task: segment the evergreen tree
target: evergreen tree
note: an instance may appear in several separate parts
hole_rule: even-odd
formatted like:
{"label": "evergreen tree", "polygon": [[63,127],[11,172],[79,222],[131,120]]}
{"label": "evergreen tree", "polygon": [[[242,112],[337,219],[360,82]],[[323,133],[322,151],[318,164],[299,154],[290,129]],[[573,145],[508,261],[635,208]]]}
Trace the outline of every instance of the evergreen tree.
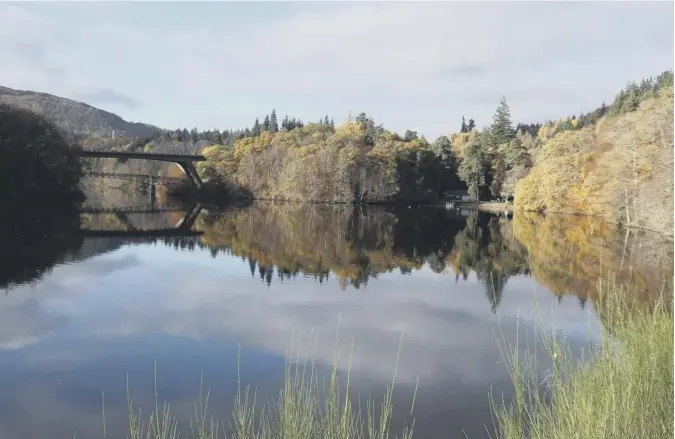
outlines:
{"label": "evergreen tree", "polygon": [[510,168],[521,165],[524,166],[531,166],[531,158],[529,153],[519,138],[515,137],[509,144],[508,148],[506,148],[504,155],[504,160],[506,164]]}
{"label": "evergreen tree", "polygon": [[334,130],[335,126],[334,121],[332,117],[330,121],[330,125]]}
{"label": "evergreen tree", "polygon": [[464,115],[463,117],[462,115],[462,120],[460,132],[462,133],[466,133],[470,131],[467,126]]}
{"label": "evergreen tree", "polygon": [[502,97],[499,105],[493,117],[493,123],[491,126],[491,132],[493,140],[497,146],[505,143],[509,143],[515,136],[515,131],[512,124],[510,114],[510,110],[505,97]]}
{"label": "evergreen tree", "polygon": [[467,132],[471,132],[476,126],[475,121],[473,119],[469,119],[469,121],[467,127]]}
{"label": "evergreen tree", "polygon": [[269,115],[266,115],[264,121],[262,125],[262,130],[265,131],[269,131],[270,129],[270,120]]}
{"label": "evergreen tree", "polygon": [[275,133],[279,131],[278,121],[277,120],[277,116],[275,110],[273,109],[270,117],[269,124],[270,131]]}
{"label": "evergreen tree", "polygon": [[380,134],[383,130],[382,126],[376,126],[372,118],[368,117],[365,112],[361,112],[354,122],[361,124],[364,128],[364,141],[365,145],[374,146]]}
{"label": "evergreen tree", "polygon": [[258,118],[257,119],[256,117],[255,122],[251,131],[252,136],[256,137],[260,135],[262,130]]}
{"label": "evergreen tree", "polygon": [[326,114],[323,121],[324,125],[329,126],[330,126],[330,121],[327,115]]}
{"label": "evergreen tree", "polygon": [[404,139],[402,139],[406,142],[409,142],[413,140],[418,139],[418,135],[416,131],[406,130],[404,134]]}
{"label": "evergreen tree", "polygon": [[287,131],[290,131],[289,124],[289,119],[287,115],[288,114],[286,114],[282,122],[282,128]]}

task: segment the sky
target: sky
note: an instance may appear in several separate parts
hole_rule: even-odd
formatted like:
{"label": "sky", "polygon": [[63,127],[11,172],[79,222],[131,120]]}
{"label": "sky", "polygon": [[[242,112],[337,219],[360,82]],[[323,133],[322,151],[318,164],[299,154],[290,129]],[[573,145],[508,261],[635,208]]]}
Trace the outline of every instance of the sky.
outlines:
{"label": "sky", "polygon": [[673,2],[378,2],[182,2],[0,3],[0,86],[45,92],[86,102],[130,120],[154,124],[163,128],[196,127],[200,129],[245,127],[272,110],[311,121],[327,114],[338,122],[363,111],[393,131],[415,130],[430,138],[458,131],[462,116],[475,119],[479,126],[488,125],[502,95],[508,99],[515,122],[536,122],[589,111],[612,99],[626,83],[673,68]]}

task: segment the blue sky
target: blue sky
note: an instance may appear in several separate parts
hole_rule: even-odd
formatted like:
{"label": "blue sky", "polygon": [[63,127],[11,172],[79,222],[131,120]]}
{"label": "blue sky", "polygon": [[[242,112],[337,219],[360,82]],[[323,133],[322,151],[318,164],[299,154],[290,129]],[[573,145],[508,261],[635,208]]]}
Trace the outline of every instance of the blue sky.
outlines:
{"label": "blue sky", "polygon": [[164,127],[239,128],[274,109],[311,121],[327,113],[339,123],[351,112],[365,111],[394,131],[417,130],[431,137],[456,131],[462,115],[476,119],[479,125],[488,125],[501,96],[506,95],[516,121],[542,120],[590,110],[613,97],[627,81],[653,75],[673,66],[673,2],[424,2],[343,2],[291,3],[273,2],[27,3],[0,3],[0,85],[47,92],[83,101],[114,112],[128,120],[141,121]]}

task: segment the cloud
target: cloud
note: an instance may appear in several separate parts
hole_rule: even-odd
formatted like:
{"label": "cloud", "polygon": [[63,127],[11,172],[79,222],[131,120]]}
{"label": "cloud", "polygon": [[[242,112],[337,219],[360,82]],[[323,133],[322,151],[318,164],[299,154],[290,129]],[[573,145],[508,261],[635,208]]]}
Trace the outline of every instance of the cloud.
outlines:
{"label": "cloud", "polygon": [[90,92],[84,93],[77,98],[91,105],[95,106],[103,104],[119,104],[132,109],[135,109],[139,107],[139,102],[135,99],[107,88],[101,88]]}
{"label": "cloud", "polygon": [[[353,371],[379,381],[391,378],[402,333],[404,350],[398,369],[398,378],[405,383],[414,383],[417,378],[429,382],[443,378],[481,384],[488,381],[499,358],[494,333],[498,325],[482,292],[483,288],[473,276],[469,282],[454,284],[448,277],[432,274],[427,268],[413,276],[386,274],[373,281],[364,292],[356,290],[341,292],[335,278],[317,292],[315,282],[305,280],[274,284],[274,294],[270,294],[265,284],[249,278],[248,263],[228,258],[228,269],[216,276],[212,264],[224,270],[223,258],[213,260],[207,250],[188,253],[171,253],[171,258],[157,258],[166,251],[159,249],[140,258],[140,271],[127,270],[121,276],[110,270],[101,271],[102,263],[120,261],[120,251],[65,267],[59,267],[38,286],[27,305],[0,308],[13,316],[11,323],[16,327],[2,343],[6,347],[20,345],[17,341],[43,332],[24,323],[36,322],[53,327],[50,322],[86,331],[88,339],[105,342],[154,334],[242,344],[250,348],[283,357],[294,332],[306,349],[319,364],[332,365],[336,331],[339,326],[342,353],[349,352],[354,341]],[[500,311],[503,328],[510,333],[518,317],[523,328],[534,324],[530,317],[519,316],[520,310],[531,308],[533,298],[531,282],[524,278],[512,278],[507,285]],[[571,302],[558,307],[561,328],[587,335],[589,315],[579,311],[577,304]],[[84,352],[73,346],[62,348],[48,359],[50,364],[87,362],[106,354],[106,350]],[[543,319],[548,319],[555,303],[553,295],[539,289],[536,295],[542,303]],[[96,301],[75,300],[72,292],[85,292]],[[89,273],[88,282],[71,282],[77,273]],[[311,333],[318,335],[318,342],[307,348]],[[102,276],[104,272],[116,277],[113,283]],[[348,359],[346,353],[339,364],[347,368]],[[65,284],[69,287],[60,291],[53,286]]]}
{"label": "cloud", "polygon": [[[7,41],[36,44],[49,54],[49,65],[63,69],[60,78],[34,73],[40,70],[17,54],[0,44],[0,83],[11,87],[17,84],[72,96],[106,88],[144,103],[143,107],[126,106],[120,115],[164,126],[239,127],[274,108],[311,120],[327,112],[338,120],[350,110],[368,112],[394,130],[417,129],[430,136],[455,131],[462,115],[476,119],[479,125],[488,124],[501,95],[507,96],[517,121],[542,120],[593,109],[603,101],[610,101],[626,81],[657,73],[673,65],[673,4],[652,2],[490,2],[421,2],[413,3],[365,2],[361,3],[269,4],[263,13],[247,4],[80,4],[76,10],[66,5],[0,6],[0,15],[13,17],[18,24],[0,31]],[[38,22],[41,32],[32,32]]]}
{"label": "cloud", "polygon": [[104,282],[106,277],[120,270],[128,270],[138,265],[138,259],[133,255],[119,257],[119,255],[107,255],[87,260],[86,264],[70,264],[56,267],[35,285],[20,286],[0,298],[0,350],[19,350],[29,345],[36,344],[52,336],[53,332],[68,326],[79,311],[79,307],[73,302],[72,297],[83,291],[93,291],[97,286]]}
{"label": "cloud", "polygon": [[[598,332],[596,316],[580,311],[575,300],[566,300],[556,306],[556,298],[524,277],[509,278],[500,307],[501,327],[493,316],[482,286],[473,275],[460,284],[425,268],[408,277],[392,272],[371,280],[366,289],[341,291],[334,277],[320,286],[308,278],[273,284],[270,290],[266,284],[250,277],[247,263],[235,257],[220,256],[214,260],[208,251],[174,252],[162,246],[123,247],[115,252],[70,265],[60,266],[33,287],[19,288],[0,300],[0,334],[6,334],[0,345],[15,351],[0,353],[0,360],[12,365],[2,383],[6,398],[0,398],[0,405],[9,407],[0,414],[0,432],[6,437],[42,436],[46,426],[60,433],[64,429],[77,428],[79,436],[98,427],[92,405],[99,402],[104,387],[109,426],[119,425],[125,414],[124,376],[128,372],[133,379],[134,401],[151,400],[152,366],[159,359],[161,398],[168,398],[178,413],[190,413],[200,372],[207,370],[207,385],[214,385],[216,413],[228,413],[236,370],[233,365],[237,342],[243,346],[242,364],[252,366],[248,379],[260,380],[262,400],[279,385],[273,372],[295,332],[296,345],[322,368],[333,365],[336,329],[340,334],[340,368],[346,369],[351,362],[353,388],[364,395],[377,393],[392,377],[402,333],[402,350],[397,372],[398,396],[407,407],[411,388],[419,377],[418,412],[430,419],[419,420],[433,430],[433,418],[445,428],[468,424],[482,432],[483,415],[489,416],[487,388],[498,389],[510,379],[499,354],[495,332],[501,328],[510,341],[518,319],[521,333],[532,328],[531,308],[533,298],[538,299],[543,321],[551,321],[555,311],[559,328],[584,343],[589,330]],[[32,402],[38,417],[25,418],[25,407]],[[139,269],[123,263],[133,253]],[[307,348],[309,335],[316,334],[317,342]],[[43,344],[22,350],[30,342]],[[72,278],[84,278],[73,286]],[[59,407],[54,413],[46,408]]]}

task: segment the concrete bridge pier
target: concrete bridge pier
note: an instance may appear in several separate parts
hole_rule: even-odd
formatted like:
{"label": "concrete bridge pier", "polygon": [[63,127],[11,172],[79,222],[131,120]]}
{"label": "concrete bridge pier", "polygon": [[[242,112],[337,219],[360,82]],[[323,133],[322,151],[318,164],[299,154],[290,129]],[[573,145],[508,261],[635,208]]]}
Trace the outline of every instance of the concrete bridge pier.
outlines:
{"label": "concrete bridge pier", "polygon": [[203,188],[203,183],[196,170],[192,162],[175,162],[181,170],[189,181],[199,189]]}

